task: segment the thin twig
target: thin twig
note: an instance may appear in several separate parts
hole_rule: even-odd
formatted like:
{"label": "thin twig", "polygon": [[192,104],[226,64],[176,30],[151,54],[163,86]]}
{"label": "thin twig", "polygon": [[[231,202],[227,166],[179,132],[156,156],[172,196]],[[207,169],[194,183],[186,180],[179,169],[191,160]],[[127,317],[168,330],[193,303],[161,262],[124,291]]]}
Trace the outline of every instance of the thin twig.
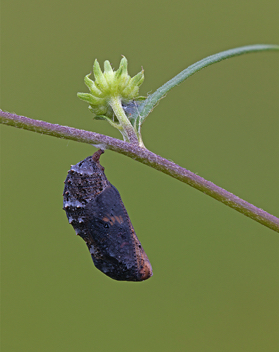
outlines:
{"label": "thin twig", "polygon": [[7,125],[25,129],[31,131],[52,136],[90,144],[103,149],[108,149],[125,155],[165,173],[197,189],[223,203],[252,219],[279,233],[279,219],[276,217],[249,203],[195,174],[166,159],[159,156],[144,148],[107,136],[101,134],[45,122],[39,120],[35,120],[0,110],[0,122]]}

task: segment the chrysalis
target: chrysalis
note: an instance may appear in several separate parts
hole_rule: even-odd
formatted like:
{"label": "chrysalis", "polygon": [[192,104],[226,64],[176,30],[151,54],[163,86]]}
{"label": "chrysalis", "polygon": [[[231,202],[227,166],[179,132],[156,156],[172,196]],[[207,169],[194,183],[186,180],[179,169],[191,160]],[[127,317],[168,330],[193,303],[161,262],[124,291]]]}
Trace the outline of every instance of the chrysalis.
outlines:
{"label": "chrysalis", "polygon": [[152,268],[147,256],[141,245],[136,235],[119,193],[115,187],[108,181],[104,173],[104,168],[100,165],[99,159],[104,150],[98,150],[94,155],[88,157],[82,161],[71,167],[66,178],[63,196],[64,197],[63,208],[66,212],[67,217],[77,234],[83,238],[87,245],[92,257],[95,266],[106,275],[116,280],[135,281],[140,281],[145,280],[152,276]]}

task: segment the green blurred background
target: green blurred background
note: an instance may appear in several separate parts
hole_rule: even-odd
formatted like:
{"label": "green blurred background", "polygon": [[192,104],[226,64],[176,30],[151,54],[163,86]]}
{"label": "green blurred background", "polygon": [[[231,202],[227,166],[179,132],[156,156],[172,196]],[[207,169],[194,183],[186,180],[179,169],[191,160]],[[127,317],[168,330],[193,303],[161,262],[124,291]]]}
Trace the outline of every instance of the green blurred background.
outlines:
{"label": "green blurred background", "polygon": [[[255,352],[279,350],[278,330],[279,326],[278,234],[251,220],[182,183],[119,154],[108,151],[101,158],[108,178],[119,190],[137,233],[153,266],[154,277],[142,283],[116,282],[95,269],[85,244],[68,223],[62,207],[63,182],[69,167],[96,151],[92,146],[46,136],[1,125],[2,279],[2,351],[132,351]],[[87,92],[82,78],[91,71],[95,57],[101,62],[108,58],[116,69],[123,54],[129,59],[129,74],[134,75],[144,66],[146,79],[141,89],[142,96],[153,91],[187,66],[209,55],[238,46],[260,43],[278,43],[278,25],[279,1],[219,1],[103,1],[2,0],[2,109],[32,118],[94,131],[120,138],[118,132],[102,121],[93,121],[86,104],[77,99],[76,92]],[[143,127],[143,138],[147,148],[198,174],[273,214],[279,216],[278,159],[279,57],[277,52],[244,55],[216,64],[198,73],[170,92],[149,117]]]}

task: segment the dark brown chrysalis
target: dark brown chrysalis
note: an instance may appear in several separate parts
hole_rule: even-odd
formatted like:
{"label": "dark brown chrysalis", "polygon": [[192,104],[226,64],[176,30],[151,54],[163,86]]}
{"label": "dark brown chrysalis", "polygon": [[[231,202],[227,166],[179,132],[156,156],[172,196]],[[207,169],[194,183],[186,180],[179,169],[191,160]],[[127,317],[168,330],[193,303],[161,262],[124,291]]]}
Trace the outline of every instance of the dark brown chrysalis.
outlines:
{"label": "dark brown chrysalis", "polygon": [[136,235],[119,193],[115,187],[108,181],[104,173],[104,168],[100,165],[99,159],[104,150],[99,150],[89,157],[71,167],[66,178],[63,196],[64,197],[63,208],[66,212],[67,217],[77,234],[83,238],[87,245],[95,265],[102,272],[115,280],[136,281],[142,281],[147,279],[152,276],[152,268],[147,256],[141,245]]}

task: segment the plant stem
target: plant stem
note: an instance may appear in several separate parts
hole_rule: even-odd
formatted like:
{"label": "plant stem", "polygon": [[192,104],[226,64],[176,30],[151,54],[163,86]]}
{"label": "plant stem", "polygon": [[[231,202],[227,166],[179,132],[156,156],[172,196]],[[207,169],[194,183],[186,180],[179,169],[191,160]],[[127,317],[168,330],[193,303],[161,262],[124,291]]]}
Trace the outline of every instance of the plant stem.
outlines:
{"label": "plant stem", "polygon": [[142,105],[140,113],[142,118],[142,123],[149,114],[163,97],[173,88],[181,83],[194,74],[202,69],[220,61],[237,56],[250,53],[268,51],[279,51],[279,45],[269,44],[257,44],[255,45],[250,45],[227,50],[207,57],[191,65],[167,82],[159,88],[152,94],[148,96],[148,97]]}
{"label": "plant stem", "polygon": [[90,144],[102,149],[108,149],[122,154],[165,173],[197,189],[252,219],[279,233],[279,219],[276,217],[249,203],[195,174],[185,169],[174,163],[155,154],[145,148],[142,148],[136,144],[129,143],[110,137],[96,133],[64,126],[53,124],[38,120],[34,120],[26,117],[4,112],[0,110],[0,123],[52,136]]}
{"label": "plant stem", "polygon": [[119,97],[111,97],[109,103],[115,114],[120,124],[123,128],[128,138],[130,143],[138,145],[140,143],[139,142],[134,129],[126,115],[122,107],[121,100]]}

